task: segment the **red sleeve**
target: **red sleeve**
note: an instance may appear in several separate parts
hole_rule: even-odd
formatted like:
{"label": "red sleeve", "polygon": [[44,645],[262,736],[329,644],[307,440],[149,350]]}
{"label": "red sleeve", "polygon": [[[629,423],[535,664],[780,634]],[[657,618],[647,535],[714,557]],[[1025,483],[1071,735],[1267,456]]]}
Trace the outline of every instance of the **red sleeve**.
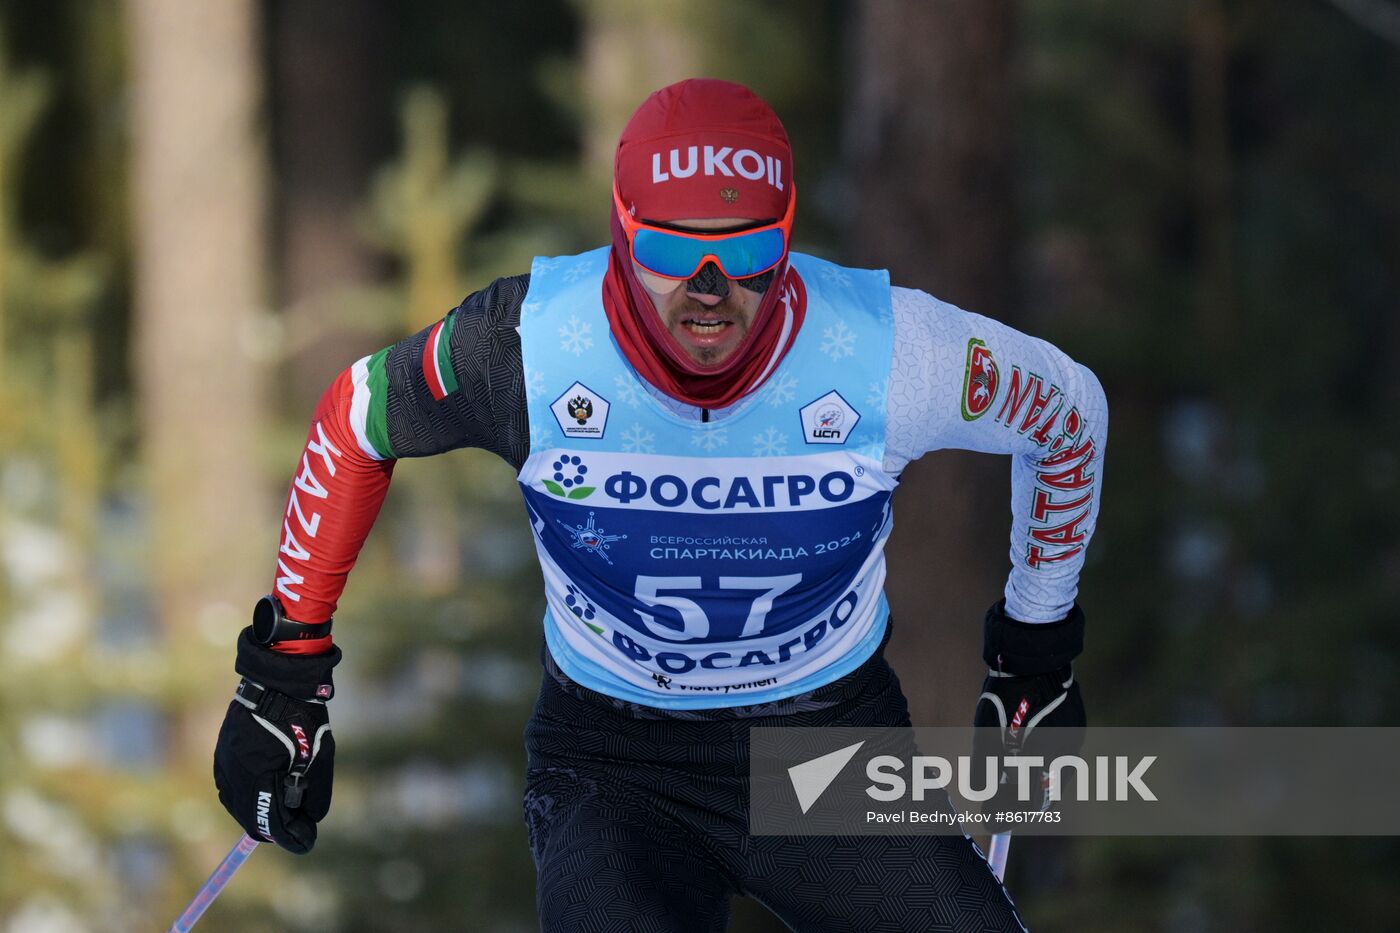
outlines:
{"label": "red sleeve", "polygon": [[[286,501],[273,588],[289,619],[314,624],[331,618],[347,580],[387,493],[395,460],[374,460],[363,452],[350,427],[353,384],[349,368],[336,378],[320,399]],[[277,650],[299,654],[318,653],[330,649],[333,639],[329,635],[322,639],[280,643]]]}

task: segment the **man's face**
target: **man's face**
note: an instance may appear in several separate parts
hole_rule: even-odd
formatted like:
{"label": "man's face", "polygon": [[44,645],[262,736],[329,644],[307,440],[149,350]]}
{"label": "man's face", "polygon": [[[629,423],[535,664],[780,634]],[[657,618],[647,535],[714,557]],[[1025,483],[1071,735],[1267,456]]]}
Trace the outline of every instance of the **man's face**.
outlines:
{"label": "man's face", "polygon": [[[745,338],[753,322],[762,298],[761,294],[742,287],[733,279],[728,280],[728,295],[723,297],[692,291],[689,282],[663,278],[648,272],[633,261],[634,271],[648,293],[667,330],[696,363],[705,368],[719,367],[731,357]],[[675,226],[700,231],[742,226],[753,221],[734,218],[680,220],[671,223]]]}

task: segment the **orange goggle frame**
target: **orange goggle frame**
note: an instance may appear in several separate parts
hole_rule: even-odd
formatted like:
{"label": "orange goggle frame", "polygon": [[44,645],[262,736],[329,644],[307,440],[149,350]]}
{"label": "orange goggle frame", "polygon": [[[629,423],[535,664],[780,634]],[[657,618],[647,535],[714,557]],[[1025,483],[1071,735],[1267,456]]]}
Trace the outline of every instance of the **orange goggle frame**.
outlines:
{"label": "orange goggle frame", "polygon": [[733,232],[703,233],[677,230],[636,221],[624,208],[615,184],[613,194],[616,211],[628,240],[631,258],[646,271],[663,278],[681,280],[692,278],[708,261],[714,261],[729,279],[744,279],[764,273],[779,265],[787,251],[795,210],[795,190],[791,193],[784,217],[775,223]]}

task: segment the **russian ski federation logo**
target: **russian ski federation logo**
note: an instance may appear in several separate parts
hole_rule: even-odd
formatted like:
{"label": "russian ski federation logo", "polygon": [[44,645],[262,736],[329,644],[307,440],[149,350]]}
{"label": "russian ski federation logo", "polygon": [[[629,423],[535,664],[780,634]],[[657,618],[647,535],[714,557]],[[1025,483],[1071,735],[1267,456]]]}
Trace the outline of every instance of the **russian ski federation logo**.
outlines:
{"label": "russian ski federation logo", "polygon": [[967,421],[973,421],[980,417],[990,408],[996,397],[999,386],[998,368],[989,349],[983,341],[977,338],[971,338],[968,343],[962,398],[962,418]]}
{"label": "russian ski federation logo", "polygon": [[580,382],[575,382],[550,405],[551,409],[565,437],[580,439],[601,439],[604,435],[610,404],[606,399]]}
{"label": "russian ski federation logo", "polygon": [[833,390],[805,406],[800,411],[804,440],[809,444],[845,444],[862,416],[837,391]]}

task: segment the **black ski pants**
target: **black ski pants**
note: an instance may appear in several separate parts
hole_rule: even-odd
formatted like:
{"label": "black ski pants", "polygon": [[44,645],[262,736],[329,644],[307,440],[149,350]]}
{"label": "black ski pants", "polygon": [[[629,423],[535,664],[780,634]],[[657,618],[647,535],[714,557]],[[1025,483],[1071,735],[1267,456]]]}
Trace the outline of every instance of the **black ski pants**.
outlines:
{"label": "black ski pants", "polygon": [[894,673],[879,652],[857,671],[793,704],[794,710],[756,718],[717,710],[713,719],[644,718],[608,698],[547,673],[525,737],[529,758],[524,814],[538,874],[537,904],[544,933],[724,931],[733,895],[750,895],[796,931],[950,931],[976,933],[1023,930],[1013,904],[971,841],[959,835],[769,837],[748,835],[748,729],[757,726],[908,726],[907,704]]}

